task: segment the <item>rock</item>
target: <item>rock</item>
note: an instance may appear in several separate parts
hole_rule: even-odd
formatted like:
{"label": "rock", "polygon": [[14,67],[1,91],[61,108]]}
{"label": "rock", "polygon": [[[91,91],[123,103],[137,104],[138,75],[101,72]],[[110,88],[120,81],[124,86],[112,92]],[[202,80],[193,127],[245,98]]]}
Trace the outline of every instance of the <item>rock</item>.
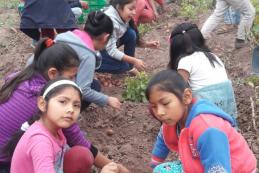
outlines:
{"label": "rock", "polygon": [[110,136],[114,135],[114,131],[111,129],[107,129],[106,131],[106,135],[109,136]]}

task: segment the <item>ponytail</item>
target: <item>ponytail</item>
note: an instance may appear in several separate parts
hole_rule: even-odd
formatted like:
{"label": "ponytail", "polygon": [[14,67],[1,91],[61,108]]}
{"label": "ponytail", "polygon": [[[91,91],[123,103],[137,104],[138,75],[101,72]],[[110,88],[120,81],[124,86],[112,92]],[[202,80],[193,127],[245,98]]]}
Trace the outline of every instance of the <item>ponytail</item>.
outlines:
{"label": "ponytail", "polygon": [[20,72],[14,77],[5,83],[0,90],[0,104],[1,104],[7,101],[10,97],[16,88],[23,82],[30,79],[36,74],[40,74],[43,75],[48,81],[48,77],[46,73],[48,69],[52,67],[56,68],[59,72],[61,72],[71,67],[75,67],[79,66],[79,60],[78,56],[74,50],[69,46],[63,43],[54,43],[54,41],[46,38],[39,41],[35,50],[34,55],[35,53],[34,58],[32,64],[26,67],[24,70]]}
{"label": "ponytail", "polygon": [[207,46],[206,46],[204,37],[202,35],[196,24],[187,23],[183,23],[179,25],[175,27],[175,28],[172,32],[170,38],[170,60],[168,66],[170,69],[177,70],[180,59],[193,53],[197,51],[203,52],[208,59],[212,66],[215,67],[215,66],[214,62],[219,63],[217,64],[221,65],[217,60],[215,56],[211,52]]}

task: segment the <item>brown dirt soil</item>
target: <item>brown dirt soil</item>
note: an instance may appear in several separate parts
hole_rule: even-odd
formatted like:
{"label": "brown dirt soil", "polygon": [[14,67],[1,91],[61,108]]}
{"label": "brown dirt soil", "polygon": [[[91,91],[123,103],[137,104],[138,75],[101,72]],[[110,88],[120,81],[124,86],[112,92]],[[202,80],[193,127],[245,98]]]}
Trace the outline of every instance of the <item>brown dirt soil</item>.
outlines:
{"label": "brown dirt soil", "polygon": [[[87,136],[99,149],[99,150],[110,158],[123,164],[135,173],[143,173],[148,172],[147,165],[150,159],[150,154],[154,140],[161,124],[153,119],[149,114],[147,108],[147,103],[134,103],[124,101],[122,111],[116,112],[109,108],[100,108],[94,105],[88,108],[82,115],[79,120],[82,130],[87,131]],[[240,130],[243,134],[259,160],[259,131],[254,129],[252,119],[252,112],[250,98],[255,96],[253,88],[245,84],[246,77],[250,76],[251,48],[248,47],[237,50],[233,47],[235,35],[235,31],[230,32],[222,35],[213,35],[208,44],[213,51],[223,60],[227,69],[229,75],[233,82],[235,91],[239,114],[238,122]],[[166,67],[168,60],[168,37],[172,28],[177,24],[187,20],[185,17],[177,16],[179,9],[176,4],[171,4],[167,6],[166,12],[159,18],[159,22],[152,24],[152,30],[145,35],[145,40],[159,40],[161,44],[161,50],[147,49],[137,49],[136,55],[145,61],[148,73],[154,73]],[[30,47],[31,40],[16,29],[12,28],[4,23],[0,30],[0,85],[2,85],[4,76],[13,71],[23,69],[27,58],[32,51]],[[112,75],[107,78],[117,81],[120,84],[108,85],[104,86],[104,92],[110,95],[114,95],[120,97],[123,90],[122,84],[126,75]],[[0,17],[1,21],[5,21],[10,17],[6,17],[6,12],[15,16],[14,22],[18,23],[18,16],[14,10],[6,10],[0,9]],[[201,26],[208,16],[208,14],[202,14],[192,21]],[[259,129],[259,118],[258,114],[259,108],[255,112],[255,120],[257,128]],[[93,172],[97,172],[96,168]]]}

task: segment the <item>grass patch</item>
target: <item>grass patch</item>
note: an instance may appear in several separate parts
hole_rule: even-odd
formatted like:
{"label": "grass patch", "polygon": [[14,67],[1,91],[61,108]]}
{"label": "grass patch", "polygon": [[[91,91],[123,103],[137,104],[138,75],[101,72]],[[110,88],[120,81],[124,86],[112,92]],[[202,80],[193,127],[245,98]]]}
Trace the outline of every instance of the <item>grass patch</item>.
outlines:
{"label": "grass patch", "polygon": [[140,24],[138,27],[138,32],[139,30],[140,37],[142,37],[147,33],[152,30],[152,26],[149,24]]}
{"label": "grass patch", "polygon": [[245,83],[253,87],[258,86],[259,86],[259,77],[254,75],[252,76],[251,76],[247,78],[246,77]]}
{"label": "grass patch", "polygon": [[180,4],[181,6],[181,8],[180,15],[191,18],[195,18],[198,14],[206,12],[209,9],[213,8],[213,0],[182,0]]}
{"label": "grass patch", "polygon": [[18,4],[21,2],[18,0],[0,0],[0,8],[14,9],[18,7]]}

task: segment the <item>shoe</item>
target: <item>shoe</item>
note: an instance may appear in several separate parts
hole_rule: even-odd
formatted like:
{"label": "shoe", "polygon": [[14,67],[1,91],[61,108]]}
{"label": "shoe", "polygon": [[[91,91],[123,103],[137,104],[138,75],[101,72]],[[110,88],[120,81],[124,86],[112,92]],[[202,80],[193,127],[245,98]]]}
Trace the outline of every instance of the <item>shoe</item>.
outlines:
{"label": "shoe", "polygon": [[235,48],[238,49],[242,48],[248,45],[247,44],[245,41],[245,40],[240,39],[236,39],[235,44]]}

